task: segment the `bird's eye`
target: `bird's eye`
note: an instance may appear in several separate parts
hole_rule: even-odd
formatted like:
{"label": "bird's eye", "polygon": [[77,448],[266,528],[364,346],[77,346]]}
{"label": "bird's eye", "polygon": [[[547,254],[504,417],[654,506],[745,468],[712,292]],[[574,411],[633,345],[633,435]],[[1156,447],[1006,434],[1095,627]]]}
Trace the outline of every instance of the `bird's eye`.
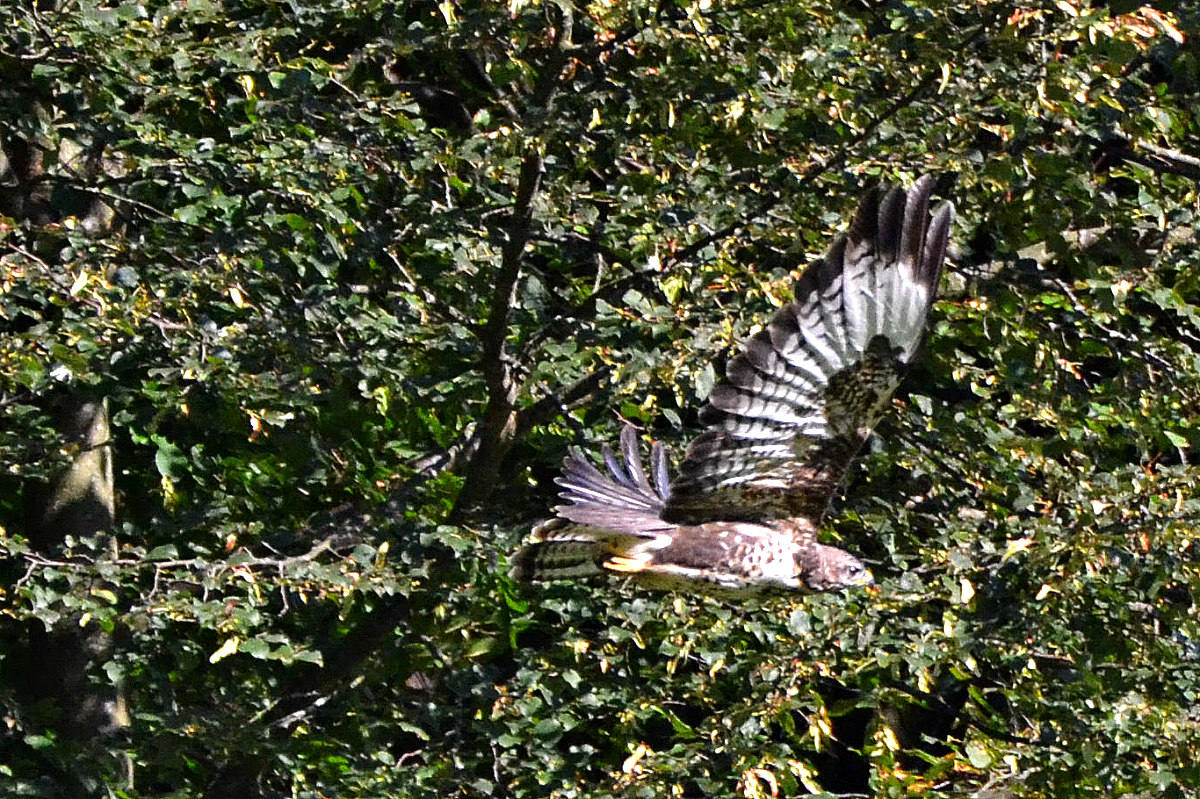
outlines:
{"label": "bird's eye", "polygon": [[859,563],[854,564],[849,564],[846,566],[844,579],[847,584],[854,585],[868,585],[874,582],[872,575],[865,565]]}

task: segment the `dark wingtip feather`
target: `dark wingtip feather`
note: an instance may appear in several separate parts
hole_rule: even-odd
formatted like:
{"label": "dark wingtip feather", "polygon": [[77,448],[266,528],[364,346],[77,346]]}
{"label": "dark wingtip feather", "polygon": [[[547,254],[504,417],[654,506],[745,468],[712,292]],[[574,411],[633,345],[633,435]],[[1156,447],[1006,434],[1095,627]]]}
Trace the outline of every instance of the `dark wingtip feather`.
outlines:
{"label": "dark wingtip feather", "polygon": [[669,497],[670,489],[670,480],[667,453],[665,448],[660,442],[653,442],[651,456],[651,473],[658,496],[664,501]]}
{"label": "dark wingtip feather", "polygon": [[[823,257],[804,271],[794,288],[794,293],[797,298],[805,296],[809,290],[806,281],[812,281],[813,287],[822,291],[831,281],[842,273],[844,266],[845,252],[847,244],[847,233],[842,233],[835,238]],[[853,231],[857,236],[859,231]]]}
{"label": "dark wingtip feather", "polygon": [[623,463],[617,459],[612,449],[608,444],[604,444],[601,451],[603,459],[608,470],[613,479],[619,484],[626,486],[630,485],[631,481]]}
{"label": "dark wingtip feather", "polygon": [[936,287],[942,267],[948,244],[948,238],[954,214],[954,205],[947,200],[937,207],[925,234],[924,247],[924,260],[920,265],[923,281],[928,285]]}
{"label": "dark wingtip feather", "polygon": [[900,236],[899,257],[913,265],[915,269],[921,270],[921,254],[925,245],[929,203],[934,186],[934,180],[927,175],[917,180],[907,191],[904,209],[904,218]]}
{"label": "dark wingtip feather", "polygon": [[884,195],[883,186],[875,185],[862,194],[853,216],[848,231],[834,242],[833,247],[840,247],[844,249],[846,237],[854,241],[860,241],[874,236],[878,223],[880,202]]}
{"label": "dark wingtip feather", "polygon": [[647,490],[651,488],[646,478],[642,465],[638,445],[637,433],[632,425],[626,424],[622,429],[619,440],[620,447],[626,470],[632,481],[633,485],[640,489]]}
{"label": "dark wingtip feather", "polygon": [[876,252],[888,260],[894,260],[900,251],[906,201],[906,193],[897,186],[887,191],[879,204],[877,220],[874,230]]}

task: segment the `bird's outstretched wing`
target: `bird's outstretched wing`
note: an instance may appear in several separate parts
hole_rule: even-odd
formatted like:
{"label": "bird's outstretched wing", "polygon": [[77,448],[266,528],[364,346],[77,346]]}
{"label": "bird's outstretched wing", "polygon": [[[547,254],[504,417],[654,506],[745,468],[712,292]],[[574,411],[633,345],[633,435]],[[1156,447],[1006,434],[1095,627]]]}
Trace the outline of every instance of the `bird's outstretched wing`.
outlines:
{"label": "bird's outstretched wing", "polygon": [[596,468],[578,449],[573,449],[564,463],[562,475],[555,480],[562,489],[560,497],[565,503],[555,508],[558,516],[573,523],[633,533],[669,527],[660,517],[669,487],[667,456],[662,444],[655,442],[652,448],[649,475],[643,467],[636,432],[632,426],[625,424],[620,435],[620,457],[606,444],[601,451],[608,474]]}
{"label": "bird's outstretched wing", "polygon": [[713,520],[763,521],[801,517],[819,521],[849,464],[883,412],[906,367],[918,349],[938,283],[953,212],[946,202],[930,215],[931,177],[920,178],[909,190],[872,191],[862,199],[849,230],[837,238],[823,259],[810,266],[797,283],[794,302],[781,309],[766,327],[747,341],[743,352],[729,363],[725,379],[715,387],[700,415],[708,429],[692,442],[668,493],[662,517],[676,523],[697,524]]}

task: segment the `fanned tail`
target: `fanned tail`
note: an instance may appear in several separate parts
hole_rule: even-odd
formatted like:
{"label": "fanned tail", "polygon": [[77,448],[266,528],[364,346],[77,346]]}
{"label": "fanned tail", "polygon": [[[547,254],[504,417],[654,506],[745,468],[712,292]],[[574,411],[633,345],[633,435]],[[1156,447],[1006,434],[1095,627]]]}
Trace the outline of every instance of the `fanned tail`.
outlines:
{"label": "fanned tail", "polygon": [[530,541],[511,558],[510,575],[517,580],[553,580],[593,576],[609,569],[632,571],[629,565],[644,562],[646,554],[666,543],[661,536],[676,526],[660,518],[670,488],[665,449],[656,442],[652,447],[649,473],[643,466],[634,429],[626,425],[620,435],[620,458],[606,445],[602,451],[606,471],[602,471],[588,461],[578,449],[573,449],[564,461],[563,474],[555,481],[563,488],[559,496],[565,503],[554,508],[558,517],[534,527]]}

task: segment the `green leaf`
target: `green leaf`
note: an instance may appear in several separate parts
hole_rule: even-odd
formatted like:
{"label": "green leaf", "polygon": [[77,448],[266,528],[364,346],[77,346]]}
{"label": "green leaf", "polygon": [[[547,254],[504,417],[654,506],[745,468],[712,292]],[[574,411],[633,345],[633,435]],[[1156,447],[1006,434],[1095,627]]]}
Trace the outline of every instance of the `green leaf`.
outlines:
{"label": "green leaf", "polygon": [[152,548],[145,557],[147,561],[168,560],[178,558],[178,548],[173,544],[165,544]]}
{"label": "green leaf", "polygon": [[160,475],[174,481],[181,479],[186,473],[187,466],[189,462],[187,456],[178,446],[159,435],[150,435],[151,440],[157,447],[155,458],[155,465]]}
{"label": "green leaf", "polygon": [[965,751],[972,766],[978,769],[985,769],[989,767],[993,761],[993,759],[984,746],[976,742],[968,742],[965,747]]}

